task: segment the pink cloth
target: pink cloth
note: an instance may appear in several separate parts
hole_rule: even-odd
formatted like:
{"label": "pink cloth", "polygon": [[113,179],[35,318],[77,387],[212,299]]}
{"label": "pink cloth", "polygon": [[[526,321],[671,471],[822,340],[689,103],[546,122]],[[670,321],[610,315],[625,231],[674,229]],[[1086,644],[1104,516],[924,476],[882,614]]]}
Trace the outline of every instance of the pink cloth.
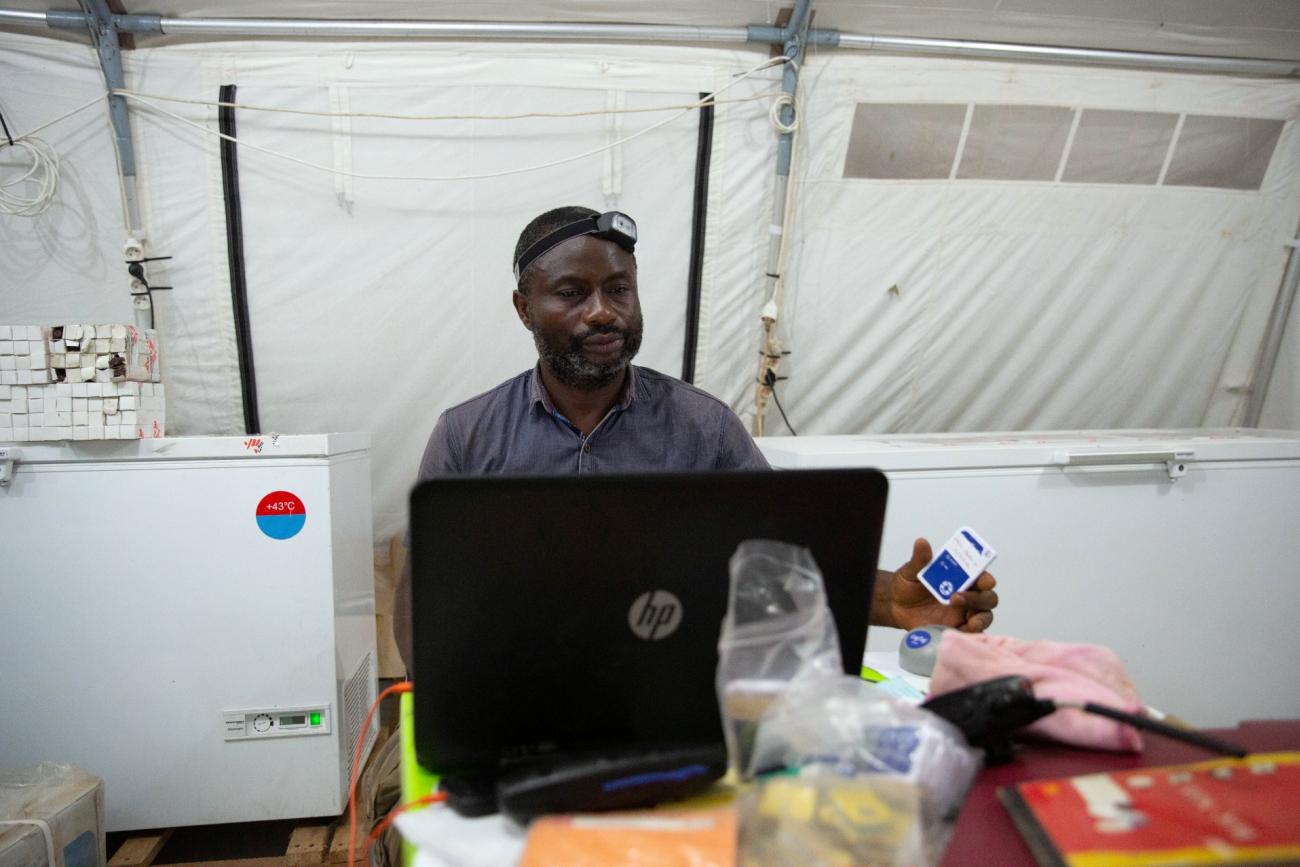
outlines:
{"label": "pink cloth", "polygon": [[[1079,703],[1090,702],[1135,713],[1145,712],[1136,692],[1116,654],[1108,648],[1094,645],[1021,640],[1005,636],[964,633],[949,629],[943,633],[930,685],[932,696],[1002,676],[1019,675],[1029,678],[1038,697]],[[1072,745],[1118,751],[1141,751],[1142,739],[1136,728],[1077,710],[1061,710],[1043,718],[1027,728],[1030,733]]]}

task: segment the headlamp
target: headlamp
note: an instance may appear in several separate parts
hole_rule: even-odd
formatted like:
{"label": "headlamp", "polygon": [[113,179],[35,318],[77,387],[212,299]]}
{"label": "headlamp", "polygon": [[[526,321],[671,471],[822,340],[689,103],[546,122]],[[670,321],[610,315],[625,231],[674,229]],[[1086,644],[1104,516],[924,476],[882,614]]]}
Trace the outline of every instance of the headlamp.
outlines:
{"label": "headlamp", "polygon": [[611,211],[565,225],[548,234],[526,249],[513,266],[516,284],[524,272],[535,259],[567,240],[583,235],[589,235],[616,243],[626,251],[632,254],[637,238],[637,230],[635,222],[631,217],[621,212]]}

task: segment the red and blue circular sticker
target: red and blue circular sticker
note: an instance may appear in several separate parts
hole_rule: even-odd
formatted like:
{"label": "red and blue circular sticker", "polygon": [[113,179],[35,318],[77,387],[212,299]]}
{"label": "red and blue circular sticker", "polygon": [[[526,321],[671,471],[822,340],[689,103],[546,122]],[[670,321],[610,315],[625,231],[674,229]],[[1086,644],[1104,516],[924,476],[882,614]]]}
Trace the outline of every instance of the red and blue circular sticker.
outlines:
{"label": "red and blue circular sticker", "polygon": [[273,491],[262,498],[257,507],[256,520],[259,528],[264,534],[273,539],[282,540],[291,538],[301,532],[306,520],[306,511],[302,500],[296,495],[287,491]]}

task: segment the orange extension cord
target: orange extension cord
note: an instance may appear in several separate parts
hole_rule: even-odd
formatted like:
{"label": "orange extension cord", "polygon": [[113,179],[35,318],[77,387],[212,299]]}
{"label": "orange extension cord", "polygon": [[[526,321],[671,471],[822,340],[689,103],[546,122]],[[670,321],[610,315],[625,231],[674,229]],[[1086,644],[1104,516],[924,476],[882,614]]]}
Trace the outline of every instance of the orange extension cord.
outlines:
{"label": "orange extension cord", "polygon": [[[392,694],[412,692],[412,685],[408,680],[393,685],[383,690],[372,705],[360,730],[354,752],[354,761],[350,776],[348,805],[349,815],[349,838],[348,859],[349,867],[358,867],[355,856],[356,850],[356,789],[362,763],[360,759],[363,744],[374,714],[386,697]],[[435,793],[395,807],[371,830],[363,850],[362,863],[369,867],[369,854],[371,846],[398,815],[416,807],[446,800],[446,793]]]}

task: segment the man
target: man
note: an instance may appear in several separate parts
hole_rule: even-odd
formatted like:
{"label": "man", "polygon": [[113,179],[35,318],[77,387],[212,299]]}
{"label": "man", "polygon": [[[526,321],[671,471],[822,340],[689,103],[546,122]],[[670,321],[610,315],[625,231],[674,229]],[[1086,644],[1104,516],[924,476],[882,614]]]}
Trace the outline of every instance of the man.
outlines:
{"label": "man", "polygon": [[[419,479],[462,474],[543,474],[767,469],[767,462],[730,407],[698,388],[631,362],[641,345],[642,323],[634,255],[635,225],[626,215],[569,206],[548,211],[530,222],[519,238],[514,255],[516,283],[513,301],[520,322],[532,333],[540,360],[535,368],[442,413],[433,430],[420,467]],[[933,556],[928,541],[916,539],[911,559],[897,571],[877,574],[871,623],[904,628],[937,623],[977,633],[989,627],[997,601],[994,577],[985,571],[969,592],[953,595],[950,606],[940,605],[916,577]],[[409,561],[396,592],[394,625],[398,645],[408,662],[411,654]]]}

